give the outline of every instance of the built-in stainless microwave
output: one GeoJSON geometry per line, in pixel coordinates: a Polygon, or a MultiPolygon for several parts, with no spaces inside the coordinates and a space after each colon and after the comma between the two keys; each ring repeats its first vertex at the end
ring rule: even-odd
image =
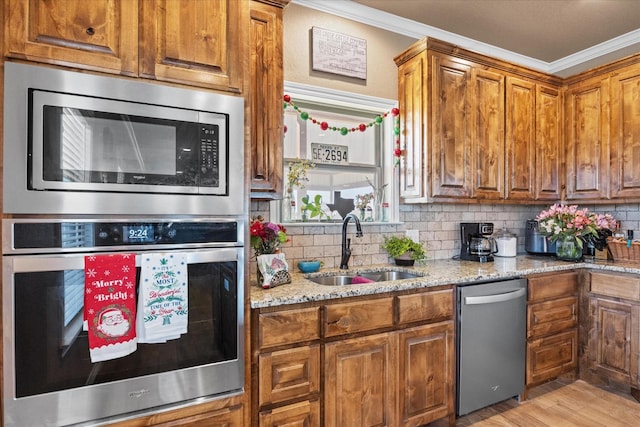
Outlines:
{"type": "Polygon", "coordinates": [[[4,208],[5,213],[117,214],[241,214],[243,206],[244,155],[243,99],[235,96],[127,79],[24,64],[5,63],[4,208]]]}

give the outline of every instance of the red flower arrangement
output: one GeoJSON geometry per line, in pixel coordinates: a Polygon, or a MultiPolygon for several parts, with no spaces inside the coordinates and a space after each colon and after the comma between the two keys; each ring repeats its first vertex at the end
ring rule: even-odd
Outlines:
{"type": "Polygon", "coordinates": [[[288,240],[286,233],[286,228],[279,224],[271,222],[265,222],[262,216],[252,217],[250,228],[250,244],[254,251],[256,256],[267,254],[273,254],[277,252],[281,244],[286,243],[288,240]]]}

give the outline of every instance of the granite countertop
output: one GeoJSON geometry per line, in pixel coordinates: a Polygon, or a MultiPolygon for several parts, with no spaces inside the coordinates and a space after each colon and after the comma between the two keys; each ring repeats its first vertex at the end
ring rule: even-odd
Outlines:
{"type": "Polygon", "coordinates": [[[640,264],[598,260],[591,262],[572,263],[557,260],[553,257],[521,255],[513,258],[495,258],[494,262],[483,263],[455,260],[432,260],[413,267],[399,267],[389,264],[352,267],[348,270],[332,269],[322,269],[316,273],[304,274],[290,266],[293,282],[270,289],[261,289],[253,278],[250,288],[250,304],[252,309],[365,295],[451,284],[461,284],[482,281],[498,280],[535,274],[584,268],[640,274],[640,264]],[[356,275],[361,272],[380,271],[401,270],[421,275],[421,277],[401,280],[339,286],[329,286],[317,284],[305,278],[341,274],[356,275]]]}

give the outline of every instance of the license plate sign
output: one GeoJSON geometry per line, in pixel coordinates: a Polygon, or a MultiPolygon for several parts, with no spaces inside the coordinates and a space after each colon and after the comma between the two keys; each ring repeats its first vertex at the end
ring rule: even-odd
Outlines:
{"type": "Polygon", "coordinates": [[[348,146],[327,144],[311,143],[311,159],[314,163],[333,164],[348,165],[348,146]]]}

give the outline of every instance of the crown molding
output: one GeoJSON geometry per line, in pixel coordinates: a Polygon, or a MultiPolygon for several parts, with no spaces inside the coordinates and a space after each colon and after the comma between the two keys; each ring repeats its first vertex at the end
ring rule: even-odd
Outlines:
{"type": "Polygon", "coordinates": [[[570,68],[575,67],[611,53],[636,45],[640,48],[640,29],[638,29],[609,40],[576,53],[552,62],[548,64],[548,72],[552,74],[557,73],[570,68]]]}
{"type": "Polygon", "coordinates": [[[345,107],[352,107],[356,105],[361,109],[369,110],[376,113],[386,111],[391,108],[397,106],[397,101],[384,98],[373,97],[371,96],[310,85],[289,81],[284,81],[284,87],[285,93],[294,93],[297,99],[314,101],[321,100],[325,101],[330,100],[333,105],[345,107]]]}
{"type": "Polygon", "coordinates": [[[396,33],[417,39],[427,36],[447,42],[475,52],[512,62],[550,74],[555,74],[570,68],[576,67],[610,53],[635,45],[640,45],[640,29],[628,33],[552,62],[548,62],[536,59],[472,39],[385,12],[348,0],[336,0],[332,1],[320,0],[292,0],[292,3],[396,33]]]}

